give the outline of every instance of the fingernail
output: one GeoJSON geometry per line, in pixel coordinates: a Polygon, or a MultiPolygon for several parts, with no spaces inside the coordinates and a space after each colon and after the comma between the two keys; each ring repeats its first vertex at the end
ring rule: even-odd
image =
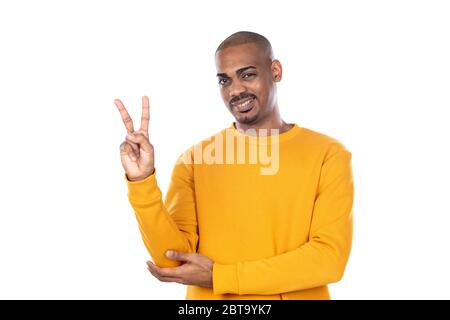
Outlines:
{"type": "Polygon", "coordinates": [[[168,252],[167,250],[166,256],[168,257],[172,257],[174,252],[169,250],[168,252]]]}

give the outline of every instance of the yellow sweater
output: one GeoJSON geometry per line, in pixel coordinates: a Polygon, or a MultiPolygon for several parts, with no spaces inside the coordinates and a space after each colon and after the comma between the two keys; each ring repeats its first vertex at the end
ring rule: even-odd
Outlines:
{"type": "MultiPolygon", "coordinates": [[[[297,125],[285,132],[262,140],[237,130],[233,125],[191,147],[177,159],[164,203],[154,174],[141,181],[130,181],[125,177],[128,187],[128,198],[135,212],[144,243],[157,266],[170,267],[180,264],[165,257],[165,252],[170,249],[186,252],[197,252],[213,259],[213,289],[195,286],[187,286],[186,299],[330,299],[327,283],[339,281],[343,274],[351,250],[353,217],[353,200],[354,190],[351,163],[351,152],[339,141],[329,136],[297,125]],[[231,147],[237,159],[238,148],[244,146],[246,163],[229,162],[233,155],[221,162],[211,163],[211,158],[198,162],[201,149],[206,155],[215,145],[217,149],[209,154],[214,156],[220,154],[220,144],[214,144],[223,140],[236,143],[231,147]],[[261,174],[261,168],[268,167],[267,163],[249,163],[250,154],[255,147],[279,153],[278,166],[275,174],[261,174]]],[[[222,150],[227,152],[229,145],[222,150]]]]}

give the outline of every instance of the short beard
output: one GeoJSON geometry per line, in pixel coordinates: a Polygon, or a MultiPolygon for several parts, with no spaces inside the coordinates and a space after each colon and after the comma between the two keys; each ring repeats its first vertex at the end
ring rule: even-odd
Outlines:
{"type": "Polygon", "coordinates": [[[257,120],[258,116],[258,115],[256,114],[250,117],[248,116],[246,116],[242,119],[238,120],[239,119],[236,119],[239,123],[244,124],[250,124],[256,121],[254,120],[257,120]]]}

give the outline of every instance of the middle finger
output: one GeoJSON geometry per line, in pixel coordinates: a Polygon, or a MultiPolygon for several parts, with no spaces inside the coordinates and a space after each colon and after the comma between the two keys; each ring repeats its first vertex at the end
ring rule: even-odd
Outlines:
{"type": "Polygon", "coordinates": [[[122,119],[124,123],[128,133],[133,133],[134,131],[133,122],[129,114],[124,105],[120,99],[115,99],[114,102],[118,109],[121,115],[122,119]]]}

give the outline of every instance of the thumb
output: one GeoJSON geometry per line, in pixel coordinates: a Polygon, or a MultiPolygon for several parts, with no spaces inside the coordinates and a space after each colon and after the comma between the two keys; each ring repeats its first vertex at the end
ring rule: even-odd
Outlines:
{"type": "Polygon", "coordinates": [[[177,261],[183,261],[192,262],[193,258],[195,254],[191,253],[187,253],[175,251],[174,250],[170,250],[166,252],[166,255],[169,259],[177,261]]]}
{"type": "Polygon", "coordinates": [[[144,150],[145,152],[150,153],[152,152],[152,147],[147,137],[140,133],[129,133],[126,137],[126,139],[134,143],[135,143],[139,144],[140,148],[144,150]]]}

